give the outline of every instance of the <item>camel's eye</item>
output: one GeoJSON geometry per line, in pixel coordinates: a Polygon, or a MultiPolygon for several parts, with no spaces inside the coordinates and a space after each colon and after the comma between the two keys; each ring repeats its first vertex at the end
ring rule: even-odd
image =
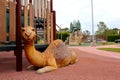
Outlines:
{"type": "Polygon", "coordinates": [[[35,29],[32,29],[32,31],[35,31],[35,29]]]}
{"type": "Polygon", "coordinates": [[[25,32],[25,29],[23,27],[22,31],[25,32]]]}

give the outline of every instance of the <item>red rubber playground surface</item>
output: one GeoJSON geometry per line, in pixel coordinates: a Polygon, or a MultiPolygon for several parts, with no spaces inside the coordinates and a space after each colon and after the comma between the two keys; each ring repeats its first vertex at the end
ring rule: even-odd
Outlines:
{"type": "MultiPolygon", "coordinates": [[[[76,63],[75,64],[60,68],[57,70],[50,72],[42,74],[38,74],[34,71],[27,71],[26,68],[29,64],[24,55],[24,52],[23,55],[23,71],[19,72],[16,72],[15,69],[15,57],[13,51],[7,52],[0,52],[0,80],[120,80],[120,55],[119,53],[103,51],[96,50],[97,47],[69,47],[77,53],[78,57],[78,62],[76,63]]],[[[116,45],[111,45],[113,46],[98,46],[101,47],[119,47],[120,49],[120,46],[116,45]]]]}

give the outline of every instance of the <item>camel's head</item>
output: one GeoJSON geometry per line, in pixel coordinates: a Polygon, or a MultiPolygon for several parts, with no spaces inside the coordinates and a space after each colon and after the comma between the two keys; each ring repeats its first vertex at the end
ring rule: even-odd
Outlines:
{"type": "Polygon", "coordinates": [[[35,28],[30,26],[22,28],[22,36],[24,41],[34,41],[36,37],[36,35],[35,28]]]}

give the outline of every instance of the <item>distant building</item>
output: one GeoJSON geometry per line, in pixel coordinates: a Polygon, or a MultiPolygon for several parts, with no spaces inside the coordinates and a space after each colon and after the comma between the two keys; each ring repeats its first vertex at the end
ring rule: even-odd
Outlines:
{"type": "Polygon", "coordinates": [[[120,34],[120,29],[119,30],[118,28],[117,33],[120,34]]]}

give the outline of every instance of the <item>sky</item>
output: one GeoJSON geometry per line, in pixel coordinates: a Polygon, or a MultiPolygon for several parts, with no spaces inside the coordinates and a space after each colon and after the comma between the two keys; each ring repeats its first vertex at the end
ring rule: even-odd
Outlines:
{"type": "MultiPolygon", "coordinates": [[[[63,28],[67,27],[69,28],[71,22],[73,22],[75,20],[79,20],[81,24],[81,27],[82,31],[89,30],[92,34],[92,19],[91,12],[92,14],[91,9],[91,0],[53,0],[53,8],[56,12],[56,23],[62,27],[63,28]]],[[[98,30],[97,29],[97,23],[98,25],[100,21],[102,21],[106,24],[109,29],[115,28],[119,28],[120,30],[120,1],[118,0],[93,0],[93,13],[94,17],[93,15],[94,23],[94,31],[98,30]]]]}

